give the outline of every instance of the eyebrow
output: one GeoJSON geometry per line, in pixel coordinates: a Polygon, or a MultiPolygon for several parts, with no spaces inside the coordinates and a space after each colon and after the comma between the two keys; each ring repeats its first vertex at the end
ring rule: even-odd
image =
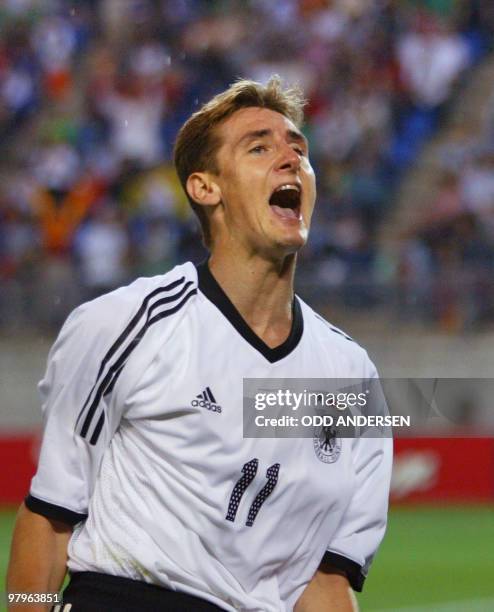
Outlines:
{"type": "MultiPolygon", "coordinates": [[[[242,144],[245,142],[249,142],[257,139],[261,139],[267,137],[272,136],[273,132],[271,129],[262,129],[250,131],[245,134],[241,137],[237,143],[237,146],[242,144]]],[[[288,137],[290,142],[297,142],[302,144],[306,147],[308,146],[308,142],[305,136],[301,133],[297,131],[293,130],[287,130],[286,134],[288,137]]]]}

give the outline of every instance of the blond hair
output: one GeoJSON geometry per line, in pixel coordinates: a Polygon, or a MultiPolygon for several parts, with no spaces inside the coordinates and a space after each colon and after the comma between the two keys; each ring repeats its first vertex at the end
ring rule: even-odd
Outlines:
{"type": "Polygon", "coordinates": [[[179,131],[174,148],[174,162],[177,173],[188,199],[201,224],[204,243],[208,248],[211,244],[211,234],[207,215],[203,207],[195,202],[187,193],[186,184],[189,176],[195,172],[209,172],[218,175],[219,171],[216,154],[221,144],[217,129],[219,125],[240,109],[251,107],[260,107],[275,111],[287,117],[299,128],[303,122],[303,110],[305,103],[301,90],[297,87],[283,88],[280,76],[274,75],[265,85],[249,80],[239,80],[232,84],[228,89],[214,97],[188,119],[179,131]]]}

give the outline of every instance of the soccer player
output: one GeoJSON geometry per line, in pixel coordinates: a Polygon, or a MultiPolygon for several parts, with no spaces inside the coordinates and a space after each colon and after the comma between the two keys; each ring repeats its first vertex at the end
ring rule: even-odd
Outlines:
{"type": "Polygon", "coordinates": [[[391,459],[391,441],[384,438],[328,439],[327,434],[310,438],[242,438],[242,378],[373,378],[377,374],[365,351],[294,295],[293,283],[298,250],[306,244],[316,193],[307,142],[300,129],[304,103],[297,89],[284,89],[276,77],[266,85],[241,80],[206,104],[185,123],[178,136],[175,149],[176,170],[199,219],[211,258],[199,267],[187,262],[160,276],[142,279],[78,307],[68,318],[49,355],[47,371],[41,383],[45,427],[38,469],[17,519],[8,576],[8,592],[57,592],[68,567],[71,578],[59,612],[195,611],[312,612],[356,610],[352,589],[359,591],[385,530],[391,459]]]}

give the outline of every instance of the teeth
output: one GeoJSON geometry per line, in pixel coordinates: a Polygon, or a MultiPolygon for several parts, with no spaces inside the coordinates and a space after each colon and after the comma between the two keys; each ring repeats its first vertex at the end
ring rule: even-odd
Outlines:
{"type": "Polygon", "coordinates": [[[286,185],[281,185],[280,187],[276,189],[276,191],[291,190],[295,190],[299,192],[300,192],[300,188],[298,185],[288,184],[284,184],[286,185]]]}

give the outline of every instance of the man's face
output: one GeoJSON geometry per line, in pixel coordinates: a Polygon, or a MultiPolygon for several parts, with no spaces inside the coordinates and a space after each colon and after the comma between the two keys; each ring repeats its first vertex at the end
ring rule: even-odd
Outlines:
{"type": "Polygon", "coordinates": [[[305,138],[289,119],[277,112],[265,108],[249,107],[236,112],[218,128],[221,145],[217,153],[219,176],[214,178],[220,188],[222,207],[219,212],[221,223],[237,245],[242,245],[248,252],[282,256],[295,252],[306,243],[316,195],[314,173],[308,158],[308,146],[305,138]]]}

